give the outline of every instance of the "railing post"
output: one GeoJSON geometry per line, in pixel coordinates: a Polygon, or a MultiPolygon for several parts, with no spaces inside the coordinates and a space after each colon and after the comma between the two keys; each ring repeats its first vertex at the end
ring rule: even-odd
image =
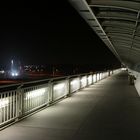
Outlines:
{"type": "Polygon", "coordinates": [[[112,74],[114,74],[114,70],[112,70],[112,74]]]}
{"type": "Polygon", "coordinates": [[[78,90],[82,89],[81,88],[81,75],[78,76],[79,80],[79,89],[78,90]]]}
{"type": "Polygon", "coordinates": [[[94,74],[92,72],[92,86],[94,83],[94,74]]]}
{"type": "Polygon", "coordinates": [[[108,76],[110,76],[110,70],[108,70],[108,76]]]}
{"type": "Polygon", "coordinates": [[[97,81],[97,73],[95,73],[96,77],[96,83],[97,81]]]}
{"type": "Polygon", "coordinates": [[[100,72],[100,77],[99,75],[101,81],[102,79],[102,72],[100,72]]]}
{"type": "Polygon", "coordinates": [[[93,85],[93,71],[91,74],[92,78],[91,85],[93,85]]]}
{"type": "Polygon", "coordinates": [[[66,96],[67,98],[70,94],[70,80],[68,76],[66,80],[67,92],[66,96]]]}
{"type": "Polygon", "coordinates": [[[48,84],[49,90],[49,97],[48,97],[49,99],[48,106],[51,102],[52,104],[53,98],[53,84],[51,79],[48,84]]]}
{"type": "Polygon", "coordinates": [[[21,87],[24,85],[22,85],[17,88],[16,97],[16,107],[15,105],[16,109],[16,120],[14,121],[18,121],[19,119],[23,114],[23,99],[24,101],[23,97],[24,99],[23,92],[23,91],[21,87]]]}
{"type": "Polygon", "coordinates": [[[86,86],[85,87],[89,86],[88,85],[88,74],[84,75],[86,76],[86,86]]]}
{"type": "Polygon", "coordinates": [[[92,84],[95,84],[97,79],[96,77],[96,73],[94,73],[93,77],[93,81],[94,83],[92,84]]]}
{"type": "MultiPolygon", "coordinates": [[[[2,122],[2,118],[3,112],[1,104],[0,105],[0,125],[2,122]]],[[[0,94],[0,101],[2,98],[2,94],[0,94]]]]}

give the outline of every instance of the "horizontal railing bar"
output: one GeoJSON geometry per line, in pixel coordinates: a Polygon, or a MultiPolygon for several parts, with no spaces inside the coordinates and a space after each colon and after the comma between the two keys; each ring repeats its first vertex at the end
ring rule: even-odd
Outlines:
{"type": "Polygon", "coordinates": [[[60,77],[51,78],[40,80],[28,82],[18,83],[20,84],[9,85],[5,85],[7,86],[0,87],[0,129],[3,128],[8,125],[18,121],[18,119],[24,118],[24,117],[29,115],[43,107],[51,105],[57,101],[61,100],[63,98],[67,97],[72,94],[105,78],[113,74],[113,71],[117,73],[117,70],[108,70],[106,71],[101,71],[78,74],[60,77]]]}
{"type": "Polygon", "coordinates": [[[57,80],[63,79],[76,77],[77,76],[81,76],[89,74],[94,74],[102,72],[106,72],[104,71],[99,71],[95,72],[85,73],[72,75],[59,77],[51,78],[44,79],[40,80],[31,81],[27,82],[21,82],[17,84],[4,85],[0,86],[0,89],[5,88],[16,87],[17,88],[22,87],[29,84],[39,84],[41,82],[47,82],[57,80]]]}

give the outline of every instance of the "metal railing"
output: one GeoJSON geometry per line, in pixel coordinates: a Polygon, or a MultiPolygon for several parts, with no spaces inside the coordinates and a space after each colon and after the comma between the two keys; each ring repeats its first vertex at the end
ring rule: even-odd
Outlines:
{"type": "Polygon", "coordinates": [[[7,125],[16,121],[21,118],[26,117],[24,116],[28,115],[41,108],[51,104],[60,99],[66,97],[71,94],[77,91],[95,83],[111,75],[120,71],[120,69],[116,69],[118,70],[110,71],[93,73],[89,73],[77,75],[68,76],[43,80],[31,82],[26,82],[21,84],[17,84],[9,86],[0,87],[0,128],[1,128],[7,125]]]}

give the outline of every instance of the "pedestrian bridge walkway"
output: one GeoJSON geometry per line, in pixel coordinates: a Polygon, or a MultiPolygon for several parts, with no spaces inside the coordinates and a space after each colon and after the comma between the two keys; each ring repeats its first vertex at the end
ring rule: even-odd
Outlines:
{"type": "Polygon", "coordinates": [[[67,98],[58,103],[43,110],[5,129],[0,132],[0,140],[132,140],[139,139],[140,133],[140,99],[134,87],[128,84],[127,78],[127,74],[124,72],[120,72],[122,73],[115,74],[78,92],[74,93],[70,98],[67,98]]]}

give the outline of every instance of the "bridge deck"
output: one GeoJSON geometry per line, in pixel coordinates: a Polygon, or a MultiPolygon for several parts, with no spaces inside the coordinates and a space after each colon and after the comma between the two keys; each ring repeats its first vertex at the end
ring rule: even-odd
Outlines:
{"type": "Polygon", "coordinates": [[[129,85],[128,85],[126,73],[122,72],[120,74],[114,75],[95,84],[81,91],[76,93],[71,97],[64,100],[32,116],[27,118],[22,121],[15,124],[5,129],[0,132],[0,140],[79,140],[133,140],[138,139],[138,136],[140,136],[140,99],[134,87],[129,85]]]}

